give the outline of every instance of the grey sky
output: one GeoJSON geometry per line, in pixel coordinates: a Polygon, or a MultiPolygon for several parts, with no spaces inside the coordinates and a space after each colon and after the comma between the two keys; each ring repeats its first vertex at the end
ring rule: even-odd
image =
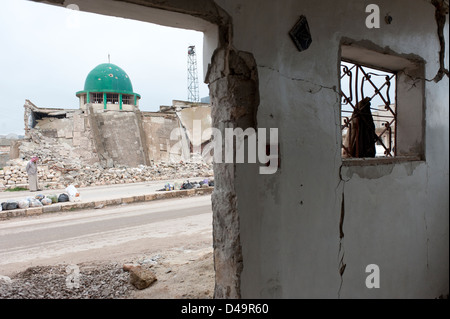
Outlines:
{"type": "Polygon", "coordinates": [[[0,59],[2,74],[0,78],[0,136],[10,133],[23,134],[23,106],[26,98],[39,107],[78,108],[79,104],[75,92],[83,89],[86,76],[96,65],[108,62],[108,53],[112,62],[125,70],[131,79],[134,91],[141,94],[140,109],[144,111],[157,111],[160,105],[170,105],[173,99],[187,100],[187,47],[194,44],[197,49],[198,72],[200,88],[200,98],[208,95],[208,87],[202,81],[202,50],[203,34],[195,31],[164,27],[143,22],[76,11],[60,7],[51,6],[24,0],[0,0],[0,59]]]}

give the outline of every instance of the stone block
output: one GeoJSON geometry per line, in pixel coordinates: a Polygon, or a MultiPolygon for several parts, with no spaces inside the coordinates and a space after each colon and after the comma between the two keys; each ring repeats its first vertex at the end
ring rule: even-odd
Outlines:
{"type": "Polygon", "coordinates": [[[68,211],[72,210],[77,209],[77,203],[67,202],[63,204],[61,204],[61,210],[64,211],[68,211]]]}
{"type": "Polygon", "coordinates": [[[33,215],[42,214],[43,210],[43,207],[34,207],[26,209],[26,215],[29,216],[33,215]]]}
{"type": "Polygon", "coordinates": [[[134,201],[134,196],[130,197],[126,197],[122,198],[122,201],[120,202],[125,203],[133,203],[134,201]]]}
{"type": "Polygon", "coordinates": [[[95,206],[94,202],[76,202],[75,208],[78,209],[86,209],[95,208],[95,206]]]}
{"type": "Polygon", "coordinates": [[[7,212],[7,216],[10,217],[14,217],[25,216],[27,215],[26,211],[28,211],[25,209],[16,209],[8,211],[7,212]]]}
{"type": "Polygon", "coordinates": [[[176,191],[178,196],[179,197],[183,197],[188,196],[188,190],[178,190],[176,191]]]}
{"type": "Polygon", "coordinates": [[[101,208],[105,207],[107,204],[106,205],[106,200],[104,201],[95,201],[94,204],[94,208],[98,209],[101,208]]]}
{"type": "Polygon", "coordinates": [[[153,272],[146,268],[140,267],[133,267],[129,270],[130,276],[130,283],[138,289],[140,290],[144,289],[148,287],[157,280],[156,276],[153,272]]]}
{"type": "Polygon", "coordinates": [[[137,195],[139,196],[134,196],[134,202],[140,202],[145,201],[145,195],[137,195]]]}
{"type": "Polygon", "coordinates": [[[42,207],[42,209],[43,213],[49,213],[61,211],[61,204],[54,204],[50,205],[42,207]]]}
{"type": "Polygon", "coordinates": [[[122,203],[122,199],[118,198],[120,199],[116,199],[106,200],[105,203],[106,206],[119,205],[122,203]]]}

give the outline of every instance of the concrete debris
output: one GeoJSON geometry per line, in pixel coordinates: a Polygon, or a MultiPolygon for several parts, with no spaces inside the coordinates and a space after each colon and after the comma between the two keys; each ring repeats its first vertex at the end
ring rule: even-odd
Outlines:
{"type": "Polygon", "coordinates": [[[66,281],[68,274],[66,271],[66,265],[48,266],[39,266],[31,267],[13,276],[10,280],[9,284],[4,284],[5,281],[0,280],[0,299],[121,299],[128,298],[135,289],[129,282],[128,274],[122,270],[119,264],[115,263],[110,264],[94,265],[79,265],[80,270],[79,287],[69,287],[66,281]]]}
{"type": "MultiPolygon", "coordinates": [[[[82,187],[129,183],[144,182],[157,180],[178,179],[205,176],[213,176],[213,171],[212,164],[200,163],[187,163],[183,162],[175,163],[167,163],[163,162],[149,166],[141,165],[137,167],[130,167],[122,166],[111,168],[104,168],[97,164],[90,166],[84,166],[80,164],[73,164],[53,163],[44,160],[38,167],[38,181],[41,189],[60,189],[72,184],[78,188],[82,187]]],[[[7,166],[0,170],[0,191],[5,189],[19,187],[28,188],[28,177],[25,169],[27,160],[14,160],[13,165],[7,166]]]]}
{"type": "Polygon", "coordinates": [[[140,264],[150,266],[150,267],[154,265],[158,264],[158,259],[159,261],[162,257],[160,255],[156,255],[149,258],[147,258],[141,261],[140,260],[140,264]]]}
{"type": "Polygon", "coordinates": [[[12,282],[11,278],[7,276],[0,275],[0,284],[11,284],[12,282]]]}
{"type": "Polygon", "coordinates": [[[124,264],[122,268],[123,270],[124,271],[129,272],[132,268],[140,266],[138,264],[132,263],[127,263],[125,264],[124,264]]]}
{"type": "Polygon", "coordinates": [[[143,266],[136,266],[138,267],[133,267],[129,270],[130,276],[130,283],[138,289],[141,290],[147,288],[157,280],[156,276],[150,269],[142,267],[143,266]]]}

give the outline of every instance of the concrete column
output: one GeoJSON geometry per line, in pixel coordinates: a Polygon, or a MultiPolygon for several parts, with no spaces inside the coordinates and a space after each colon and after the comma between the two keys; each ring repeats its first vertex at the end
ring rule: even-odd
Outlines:
{"type": "MultiPolygon", "coordinates": [[[[212,127],[219,129],[222,134],[222,147],[224,148],[225,129],[239,127],[243,129],[250,127],[256,127],[256,112],[259,101],[258,85],[256,64],[251,54],[226,48],[216,50],[212,60],[212,64],[208,74],[207,82],[209,83],[212,108],[211,112],[212,120],[212,127]]],[[[215,187],[212,197],[214,257],[216,275],[215,286],[215,298],[241,298],[240,283],[240,278],[243,267],[242,251],[241,247],[239,217],[237,206],[238,201],[235,184],[236,163],[214,163],[215,187]]],[[[232,152],[236,152],[235,145],[232,152]]]]}

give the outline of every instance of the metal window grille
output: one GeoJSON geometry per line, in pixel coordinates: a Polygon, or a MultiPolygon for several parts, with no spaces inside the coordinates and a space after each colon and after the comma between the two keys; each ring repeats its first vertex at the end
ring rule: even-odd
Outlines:
{"type": "Polygon", "coordinates": [[[108,104],[119,104],[119,95],[117,94],[106,94],[106,99],[108,104]]]}
{"type": "Polygon", "coordinates": [[[103,93],[91,93],[90,98],[90,103],[103,104],[103,93]]]}
{"type": "Polygon", "coordinates": [[[396,77],[395,73],[379,70],[346,61],[342,61],[341,66],[341,120],[342,142],[342,155],[344,158],[373,157],[391,157],[395,156],[396,150],[396,126],[397,122],[395,89],[396,77]]]}

